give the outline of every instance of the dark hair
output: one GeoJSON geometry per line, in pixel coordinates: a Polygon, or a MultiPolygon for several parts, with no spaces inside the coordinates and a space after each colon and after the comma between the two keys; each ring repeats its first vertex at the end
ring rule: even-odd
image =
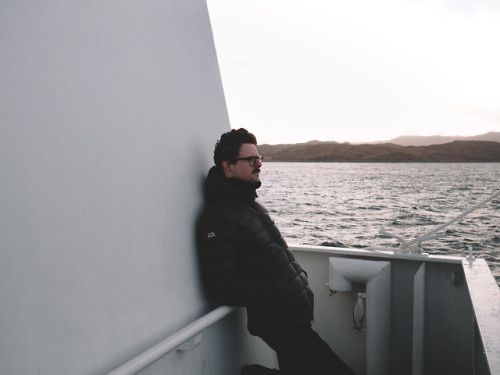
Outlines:
{"type": "Polygon", "coordinates": [[[249,143],[257,145],[257,141],[255,136],[243,128],[238,129],[234,129],[228,132],[224,133],[221,137],[217,142],[215,146],[214,153],[214,160],[215,164],[218,168],[222,168],[222,161],[228,161],[232,163],[236,162],[236,159],[239,153],[241,145],[245,143],[249,143]]]}

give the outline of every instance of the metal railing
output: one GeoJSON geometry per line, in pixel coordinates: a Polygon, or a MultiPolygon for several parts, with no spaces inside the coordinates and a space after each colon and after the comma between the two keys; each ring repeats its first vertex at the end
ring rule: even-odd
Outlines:
{"type": "Polygon", "coordinates": [[[221,306],[205,315],[167,338],[114,370],[108,373],[108,375],[131,375],[136,374],[167,354],[172,351],[178,348],[184,343],[200,333],[205,329],[223,318],[238,308],[227,306],[221,306]]]}

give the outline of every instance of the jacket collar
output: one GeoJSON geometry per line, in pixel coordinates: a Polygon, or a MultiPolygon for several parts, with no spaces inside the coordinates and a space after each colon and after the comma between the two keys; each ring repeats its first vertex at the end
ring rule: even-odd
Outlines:
{"type": "Polygon", "coordinates": [[[215,200],[226,200],[249,201],[254,201],[257,196],[256,190],[261,186],[261,182],[253,183],[234,178],[226,178],[222,171],[215,166],[210,169],[208,174],[205,186],[205,198],[207,202],[211,202],[215,200]]]}

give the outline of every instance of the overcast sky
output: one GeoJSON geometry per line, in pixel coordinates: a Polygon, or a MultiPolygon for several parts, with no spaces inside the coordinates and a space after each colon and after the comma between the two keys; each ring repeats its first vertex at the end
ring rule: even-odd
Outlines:
{"type": "Polygon", "coordinates": [[[260,144],[292,143],[319,140],[358,142],[385,140],[401,135],[476,135],[491,131],[500,131],[500,0],[207,0],[232,128],[245,127],[256,134],[260,144]]]}

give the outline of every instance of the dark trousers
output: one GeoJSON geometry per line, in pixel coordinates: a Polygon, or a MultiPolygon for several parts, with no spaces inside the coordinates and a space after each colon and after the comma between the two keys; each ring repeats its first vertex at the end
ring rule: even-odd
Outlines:
{"type": "Polygon", "coordinates": [[[277,353],[277,355],[280,371],[283,375],[354,375],[347,365],[335,354],[325,341],[322,340],[316,332],[312,329],[311,324],[302,324],[285,329],[276,329],[259,336],[277,353]]]}

